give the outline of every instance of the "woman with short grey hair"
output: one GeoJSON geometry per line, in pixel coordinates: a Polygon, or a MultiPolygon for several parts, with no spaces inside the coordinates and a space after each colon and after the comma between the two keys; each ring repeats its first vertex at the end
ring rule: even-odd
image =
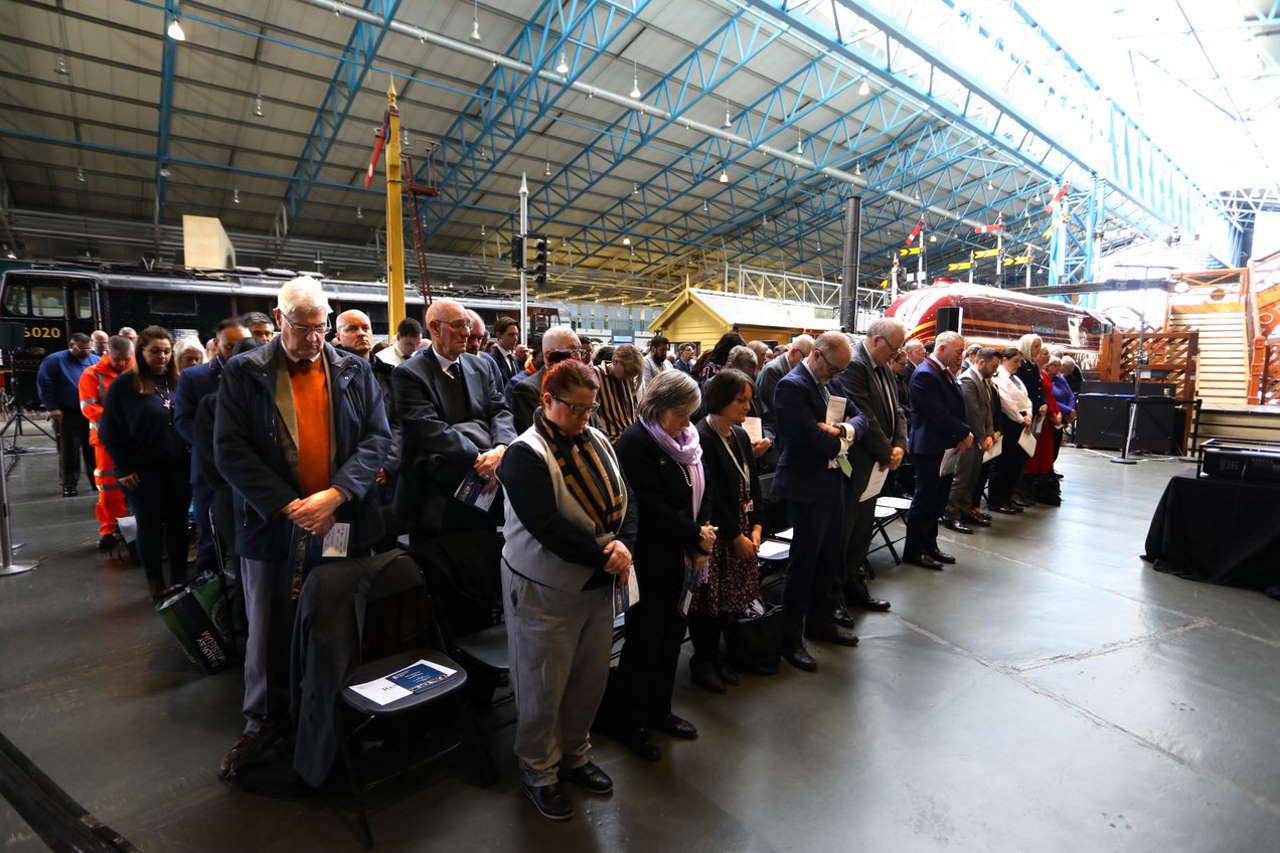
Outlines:
{"type": "Polygon", "coordinates": [[[681,599],[688,580],[705,570],[717,533],[707,521],[709,509],[699,436],[689,420],[701,399],[695,380],[681,371],[669,370],[649,380],[638,405],[639,420],[626,429],[616,445],[617,457],[637,502],[639,521],[633,560],[641,599],[627,611],[625,641],[615,679],[611,683],[597,723],[644,759],[657,761],[662,752],[651,736],[654,729],[685,740],[698,737],[695,726],[671,712],[674,682],[685,626],[681,599]]]}

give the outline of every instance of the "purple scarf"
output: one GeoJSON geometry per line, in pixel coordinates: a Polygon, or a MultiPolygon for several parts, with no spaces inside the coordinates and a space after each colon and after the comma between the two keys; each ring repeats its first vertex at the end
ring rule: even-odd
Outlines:
{"type": "Polygon", "coordinates": [[[657,424],[641,418],[640,422],[663,451],[676,462],[687,467],[692,490],[692,514],[696,522],[701,505],[705,487],[705,482],[699,434],[691,424],[682,431],[679,439],[674,439],[657,424]]]}

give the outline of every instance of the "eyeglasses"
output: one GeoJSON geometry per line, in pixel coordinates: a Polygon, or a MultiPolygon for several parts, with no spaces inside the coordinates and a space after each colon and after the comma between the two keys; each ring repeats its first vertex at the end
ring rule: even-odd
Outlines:
{"type": "Polygon", "coordinates": [[[307,337],[314,336],[320,336],[322,337],[330,331],[330,327],[327,322],[321,325],[306,325],[298,324],[286,315],[282,315],[283,319],[293,328],[307,337]]]}
{"type": "Polygon", "coordinates": [[[832,363],[828,357],[819,349],[814,348],[819,356],[833,372],[838,373],[845,369],[842,367],[838,367],[832,363]]]}
{"type": "Polygon", "coordinates": [[[600,408],[600,404],[596,403],[586,405],[569,402],[557,396],[552,397],[563,405],[569,408],[573,415],[580,417],[585,414],[595,414],[600,408]]]}
{"type": "Polygon", "coordinates": [[[465,318],[460,318],[450,321],[438,321],[441,325],[446,326],[455,332],[466,331],[470,329],[471,321],[465,318]]]}

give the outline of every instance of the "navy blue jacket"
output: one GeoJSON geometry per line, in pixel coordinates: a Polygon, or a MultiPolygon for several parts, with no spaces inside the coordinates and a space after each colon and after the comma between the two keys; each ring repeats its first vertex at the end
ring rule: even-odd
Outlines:
{"type": "Polygon", "coordinates": [[[76,415],[80,412],[78,385],[81,374],[88,367],[96,364],[100,357],[92,352],[82,361],[75,360],[69,349],[47,355],[41,362],[37,374],[37,391],[41,404],[48,410],[56,409],[76,415]]]}
{"type": "MultiPolygon", "coordinates": [[[[222,370],[214,428],[214,454],[217,468],[234,491],[237,554],[252,560],[287,561],[292,524],[279,511],[292,500],[302,497],[297,471],[297,450],[276,405],[275,391],[281,344],[279,337],[269,344],[233,357],[222,370]]],[[[390,433],[381,395],[369,364],[356,356],[344,355],[326,343],[320,357],[328,361],[331,384],[328,392],[333,410],[335,469],[330,483],[353,497],[338,508],[337,521],[352,523],[352,556],[381,538],[382,526],[376,504],[375,476],[390,448],[390,433]]]]}
{"type": "Polygon", "coordinates": [[[181,372],[174,396],[174,426],[190,448],[192,453],[191,478],[193,485],[200,481],[199,474],[201,464],[199,447],[195,439],[195,424],[200,401],[207,396],[216,393],[224,364],[220,356],[215,356],[213,361],[193,366],[181,372]]]}
{"type": "MultiPolygon", "coordinates": [[[[837,499],[840,495],[844,478],[840,470],[828,468],[828,462],[840,452],[840,440],[819,428],[818,424],[825,422],[827,405],[816,381],[802,361],[777,383],[774,393],[774,411],[776,415],[776,432],[782,448],[772,487],[772,497],[800,503],[812,503],[837,499]]],[[[856,441],[861,439],[867,429],[867,420],[850,401],[846,406],[845,420],[853,425],[856,441]]]]}
{"type": "Polygon", "coordinates": [[[972,432],[966,420],[966,409],[962,393],[957,380],[929,357],[912,374],[909,389],[912,410],[907,450],[913,455],[940,456],[966,438],[972,432]]]}

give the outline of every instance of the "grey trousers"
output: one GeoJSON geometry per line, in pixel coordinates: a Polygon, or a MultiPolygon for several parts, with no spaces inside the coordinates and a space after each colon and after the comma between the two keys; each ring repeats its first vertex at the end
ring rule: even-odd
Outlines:
{"type": "Polygon", "coordinates": [[[604,694],[608,678],[612,633],[612,592],[610,587],[569,593],[539,584],[517,575],[504,565],[502,572],[503,599],[508,634],[510,675],[518,708],[514,748],[524,784],[534,787],[554,784],[558,779],[558,767],[575,768],[588,763],[590,750],[590,728],[604,694]]]}
{"type": "Polygon", "coordinates": [[[245,656],[243,713],[246,719],[245,734],[253,734],[266,723],[285,724],[289,720],[290,697],[289,683],[291,642],[295,606],[290,600],[291,580],[288,563],[261,561],[241,558],[241,581],[243,585],[248,633],[245,656]]]}
{"type": "Polygon", "coordinates": [[[982,467],[983,452],[975,441],[974,446],[960,456],[948,500],[948,509],[954,511],[972,509],[974,502],[974,495],[982,467]]]}

